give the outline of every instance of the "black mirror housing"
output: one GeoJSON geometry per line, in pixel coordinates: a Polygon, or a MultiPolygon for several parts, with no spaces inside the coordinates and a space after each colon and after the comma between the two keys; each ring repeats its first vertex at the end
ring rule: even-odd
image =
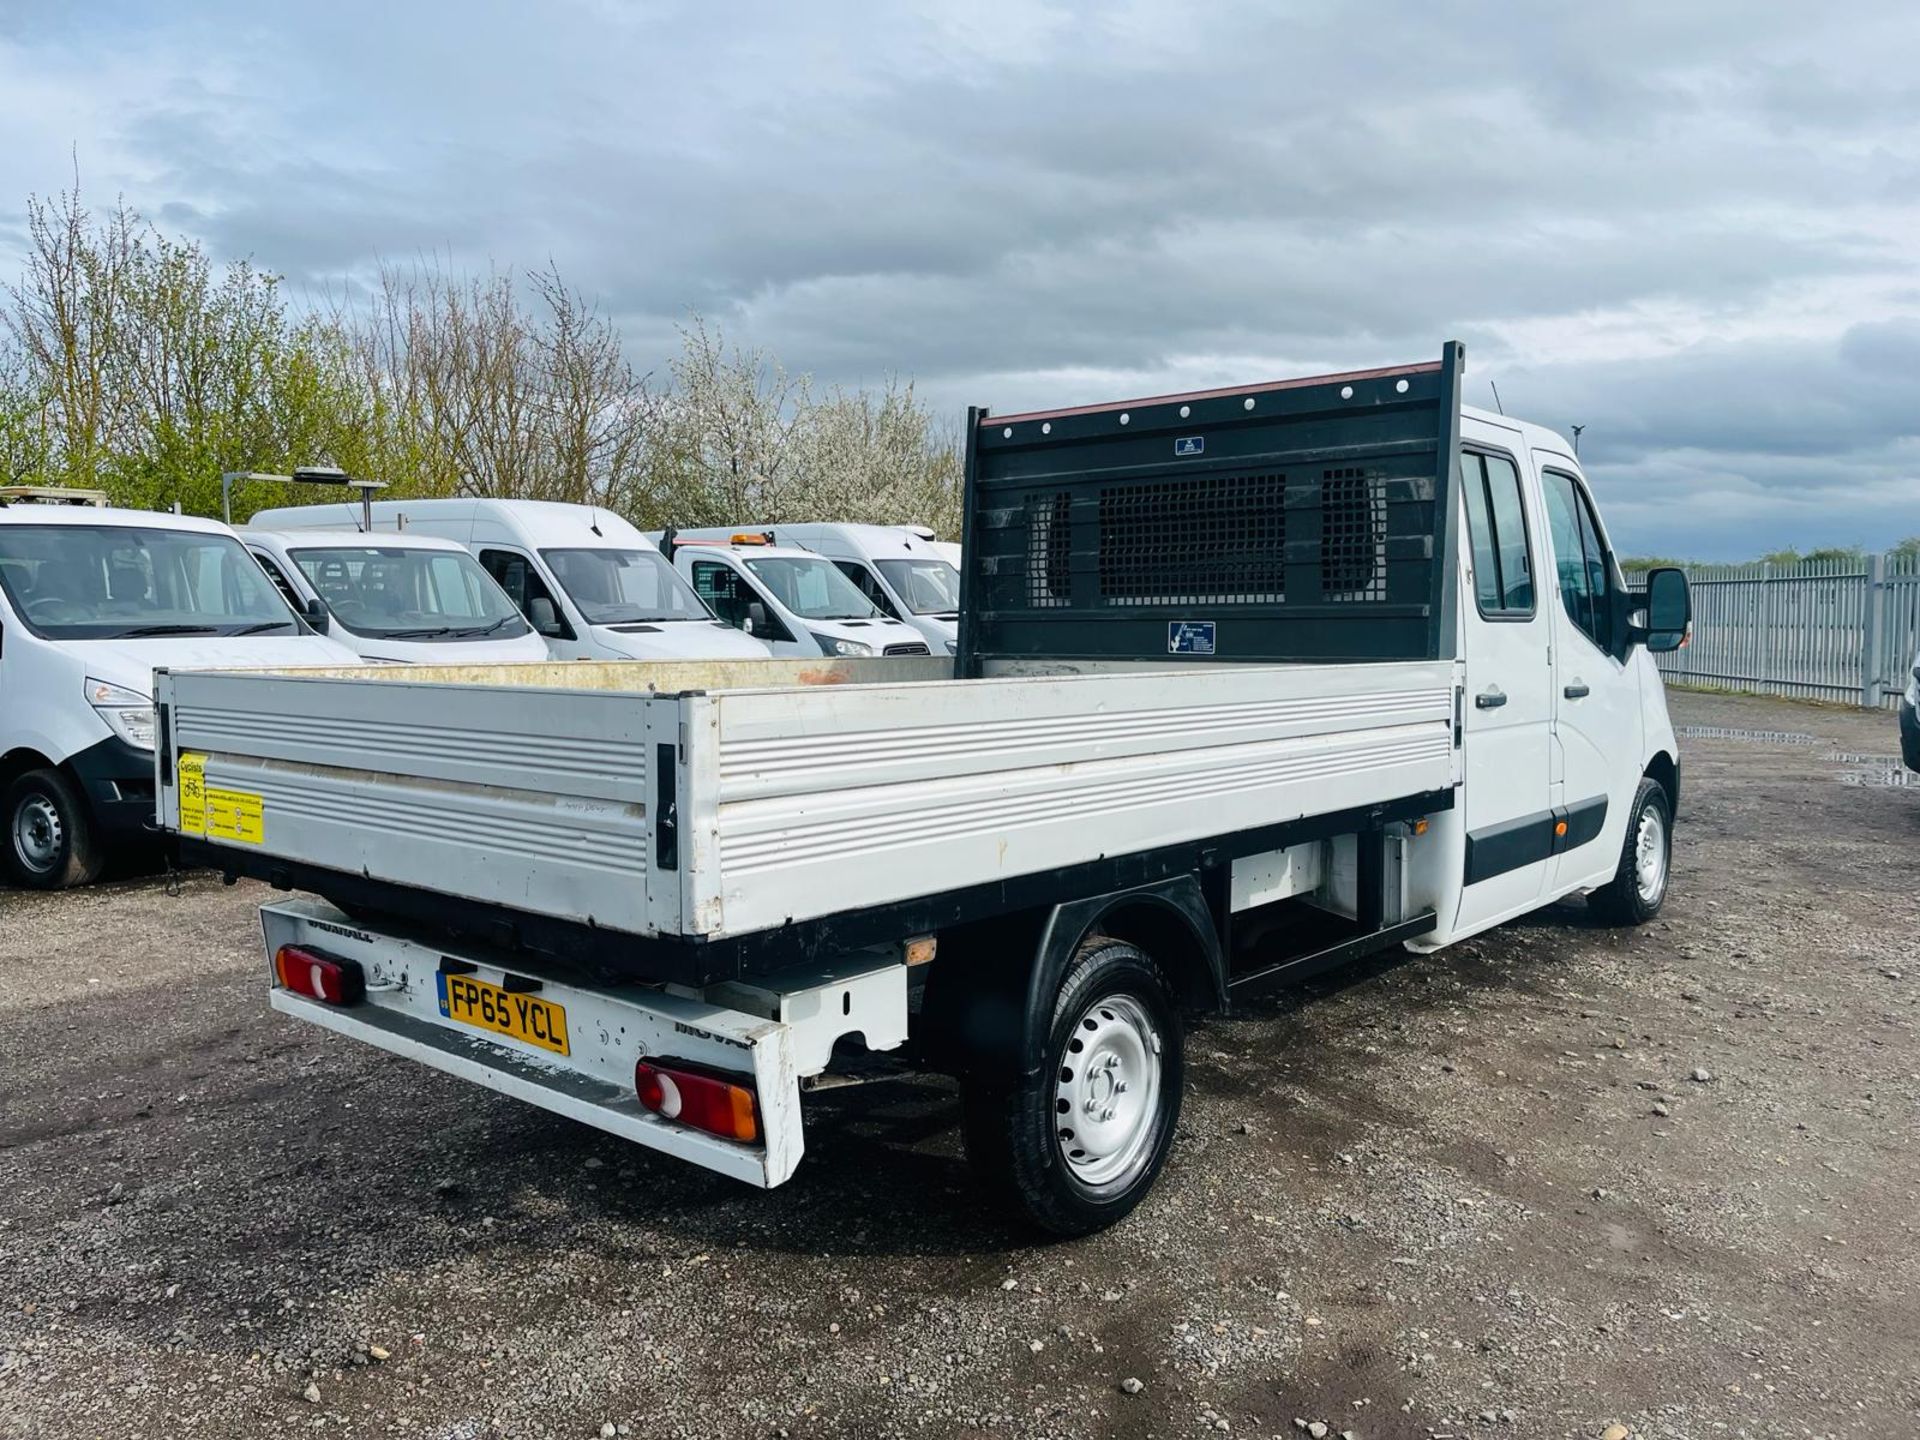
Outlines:
{"type": "Polygon", "coordinates": [[[563,632],[553,602],[545,597],[536,597],[528,603],[528,619],[538,634],[550,638],[561,636],[563,632]]]}
{"type": "Polygon", "coordinates": [[[331,622],[330,612],[324,600],[316,597],[307,600],[302,611],[302,617],[315,633],[324,635],[329,631],[331,622]]]}
{"type": "Polygon", "coordinates": [[[1658,567],[1648,572],[1646,582],[1646,607],[1642,623],[1636,627],[1650,652],[1661,653],[1677,650],[1689,639],[1692,619],[1690,586],[1684,571],[1674,567],[1658,567]]]}
{"type": "Polygon", "coordinates": [[[759,633],[768,629],[768,616],[763,602],[756,600],[750,602],[747,607],[747,622],[746,629],[748,633],[759,633]]]}

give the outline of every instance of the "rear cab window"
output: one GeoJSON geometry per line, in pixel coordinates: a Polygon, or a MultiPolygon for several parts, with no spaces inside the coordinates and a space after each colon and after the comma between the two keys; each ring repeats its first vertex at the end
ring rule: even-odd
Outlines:
{"type": "Polygon", "coordinates": [[[1466,507],[1476,601],[1483,618],[1526,621],[1536,613],[1535,586],[1530,541],[1520,473],[1515,460],[1502,452],[1463,449],[1460,462],[1460,477],[1466,507]]]}

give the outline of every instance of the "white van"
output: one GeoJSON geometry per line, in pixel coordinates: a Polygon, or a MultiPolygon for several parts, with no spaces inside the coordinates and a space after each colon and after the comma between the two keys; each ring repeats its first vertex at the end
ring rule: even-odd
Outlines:
{"type": "MultiPolygon", "coordinates": [[[[471,551],[546,642],[550,657],[558,659],[688,659],[767,658],[768,647],[719,621],[644,536],[626,520],[604,508],[555,502],[485,499],[424,499],[376,502],[370,506],[374,531],[429,535],[455,541],[471,551]]],[[[251,526],[281,532],[302,529],[355,530],[361,524],[362,506],[342,503],[267,510],[252,516],[251,526]]]]}
{"type": "Polygon", "coordinates": [[[353,651],[317,634],[287,605],[227,526],[195,518],[79,505],[0,504],[0,867],[13,883],[44,890],[86,883],[97,876],[113,844],[139,838],[154,817],[154,669],[357,664],[353,651]]]}
{"type": "Polygon", "coordinates": [[[830,523],[802,523],[676,531],[676,540],[724,540],[736,533],[765,534],[774,545],[806,549],[828,558],[882,614],[913,627],[927,641],[931,654],[950,655],[956,651],[959,604],[959,572],[955,563],[937,549],[930,530],[923,527],[830,523]]]}
{"type": "Polygon", "coordinates": [[[288,602],[364,659],[392,663],[533,663],[549,659],[547,646],[504,591],[462,544],[419,533],[370,535],[356,531],[268,531],[248,527],[238,534],[288,602]]]}
{"type": "Polygon", "coordinates": [[[766,643],[777,658],[929,655],[932,649],[918,630],[886,614],[829,559],[806,549],[773,545],[764,533],[712,532],[716,538],[683,538],[684,531],[663,538],[662,549],[700,597],[724,620],[766,643]]]}

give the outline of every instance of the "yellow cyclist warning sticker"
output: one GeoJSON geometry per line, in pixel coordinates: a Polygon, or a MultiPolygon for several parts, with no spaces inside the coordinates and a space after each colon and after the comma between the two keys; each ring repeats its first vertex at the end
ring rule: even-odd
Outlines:
{"type": "Polygon", "coordinates": [[[205,817],[205,755],[182,753],[179,757],[177,769],[177,786],[179,794],[179,832],[188,835],[204,835],[206,830],[205,817]]]}
{"type": "Polygon", "coordinates": [[[208,786],[205,781],[205,755],[181,754],[178,767],[180,802],[180,830],[182,834],[203,835],[208,839],[255,845],[264,844],[264,801],[258,794],[208,786]]]}

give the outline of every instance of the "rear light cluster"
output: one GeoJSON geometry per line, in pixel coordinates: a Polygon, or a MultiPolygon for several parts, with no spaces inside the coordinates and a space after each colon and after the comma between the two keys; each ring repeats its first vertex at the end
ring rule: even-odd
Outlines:
{"type": "Polygon", "coordinates": [[[746,1143],[757,1143],[761,1137],[756,1095],[750,1088],[711,1074],[676,1066],[668,1066],[642,1060],[635,1067],[635,1089],[642,1106],[664,1118],[725,1138],[746,1143]]]}
{"type": "Polygon", "coordinates": [[[365,995],[364,973],[357,961],[337,959],[303,947],[290,945],[281,947],[275,954],[275,972],[281,986],[298,994],[333,1005],[357,1004],[365,995]]]}

